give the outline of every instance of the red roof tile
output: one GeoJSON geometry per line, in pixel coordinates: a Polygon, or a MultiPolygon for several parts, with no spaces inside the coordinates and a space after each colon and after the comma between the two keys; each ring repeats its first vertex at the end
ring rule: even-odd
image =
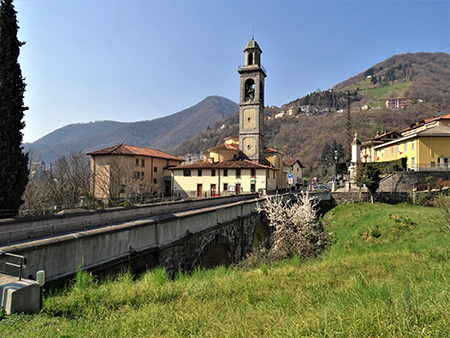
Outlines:
{"type": "Polygon", "coordinates": [[[95,151],[89,153],[86,155],[123,155],[146,156],[167,159],[171,160],[180,161],[185,161],[182,159],[177,157],[159,150],[141,147],[127,145],[123,144],[119,144],[114,146],[95,151]]]}
{"type": "Polygon", "coordinates": [[[229,144],[223,143],[209,149],[208,150],[208,151],[221,150],[227,149],[228,150],[239,150],[239,145],[237,144],[229,144]]]}
{"type": "Polygon", "coordinates": [[[274,153],[278,153],[283,154],[282,152],[275,149],[265,147],[264,150],[265,153],[270,153],[270,152],[274,153]]]}

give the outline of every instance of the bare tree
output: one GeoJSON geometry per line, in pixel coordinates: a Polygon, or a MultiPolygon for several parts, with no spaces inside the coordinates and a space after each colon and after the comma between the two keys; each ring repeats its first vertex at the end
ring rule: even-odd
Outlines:
{"type": "Polygon", "coordinates": [[[30,175],[29,182],[24,193],[23,198],[25,202],[20,210],[20,215],[36,215],[48,213],[63,209],[75,208],[81,206],[81,197],[85,197],[89,195],[89,158],[83,153],[79,151],[73,152],[68,156],[63,156],[58,159],[51,169],[34,171],[30,175]]]}

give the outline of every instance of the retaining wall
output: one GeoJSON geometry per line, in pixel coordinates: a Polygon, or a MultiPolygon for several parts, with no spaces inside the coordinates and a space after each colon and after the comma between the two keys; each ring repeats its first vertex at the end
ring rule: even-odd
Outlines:
{"type": "Polygon", "coordinates": [[[427,186],[426,178],[430,176],[433,177],[433,183],[440,179],[443,181],[447,181],[450,180],[450,171],[408,171],[404,172],[396,172],[388,176],[380,182],[378,192],[411,192],[416,185],[420,185],[427,186]]]}

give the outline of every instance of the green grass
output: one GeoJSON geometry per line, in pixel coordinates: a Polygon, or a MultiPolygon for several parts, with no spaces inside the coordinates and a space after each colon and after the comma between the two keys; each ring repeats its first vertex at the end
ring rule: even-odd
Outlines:
{"type": "Polygon", "coordinates": [[[403,97],[405,92],[409,87],[413,83],[409,81],[398,83],[391,85],[381,87],[377,84],[378,85],[373,85],[370,81],[370,79],[365,79],[353,85],[345,87],[342,91],[356,91],[359,87],[358,94],[370,94],[373,100],[368,104],[372,107],[380,106],[384,108],[386,99],[390,98],[399,97],[403,97]]]}
{"type": "Polygon", "coordinates": [[[173,281],[168,279],[163,269],[156,269],[135,280],[129,273],[99,283],[87,273],[79,273],[73,284],[65,289],[46,295],[43,309],[39,315],[12,315],[0,320],[0,337],[450,337],[450,239],[445,231],[444,221],[436,209],[410,205],[355,204],[336,207],[324,217],[336,243],[318,260],[305,262],[298,258],[269,265],[263,264],[257,269],[246,271],[241,269],[220,267],[206,271],[197,270],[191,275],[181,274],[173,281]]]}

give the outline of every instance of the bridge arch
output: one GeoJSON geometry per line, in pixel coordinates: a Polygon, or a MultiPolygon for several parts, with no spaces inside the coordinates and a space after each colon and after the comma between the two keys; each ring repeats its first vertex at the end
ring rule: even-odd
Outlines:
{"type": "Polygon", "coordinates": [[[231,244],[229,238],[225,236],[221,235],[216,235],[213,239],[204,246],[193,267],[198,266],[203,269],[208,269],[216,267],[221,265],[225,266],[229,266],[232,262],[231,257],[232,256],[231,249],[231,244]]]}

